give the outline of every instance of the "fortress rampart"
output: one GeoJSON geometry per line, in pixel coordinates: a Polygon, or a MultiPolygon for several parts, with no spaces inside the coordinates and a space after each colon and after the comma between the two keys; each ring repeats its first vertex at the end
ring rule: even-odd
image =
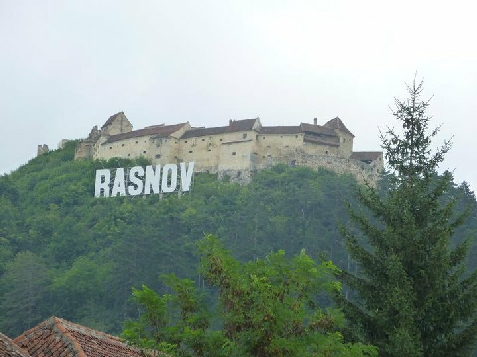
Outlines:
{"type": "Polygon", "coordinates": [[[341,174],[351,174],[360,182],[375,182],[383,166],[383,155],[380,151],[353,152],[353,144],[354,136],[337,116],[323,125],[318,125],[315,118],[313,124],[304,123],[294,126],[262,126],[259,118],[229,121],[229,126],[193,128],[188,122],[171,125],[156,125],[133,131],[133,127],[122,111],[110,117],[100,129],[95,126],[87,137],[78,144],[75,154],[75,159],[91,159],[132,158],[145,157],[155,164],[177,163],[195,161],[195,172],[217,173],[220,178],[226,175],[234,181],[247,184],[255,172],[281,163],[293,166],[323,167],[341,174]]]}

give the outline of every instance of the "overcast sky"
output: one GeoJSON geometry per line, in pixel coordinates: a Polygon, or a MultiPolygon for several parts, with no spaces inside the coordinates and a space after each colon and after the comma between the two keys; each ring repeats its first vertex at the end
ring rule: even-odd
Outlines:
{"type": "Polygon", "coordinates": [[[470,1],[413,1],[345,0],[282,1],[278,0],[200,1],[94,1],[0,0],[0,174],[16,169],[35,156],[38,144],[46,144],[55,149],[60,140],[86,137],[93,125],[101,126],[109,116],[123,110],[136,129],[159,123],[171,124],[188,121],[194,126],[227,126],[228,120],[259,117],[263,125],[297,125],[317,117],[319,125],[336,116],[340,117],[355,136],[355,151],[380,150],[379,130],[395,124],[389,108],[395,97],[406,98],[405,82],[412,82],[415,72],[425,83],[425,98],[433,96],[430,112],[433,116],[432,126],[443,125],[436,145],[453,136],[453,147],[442,167],[454,171],[457,182],[467,181],[477,190],[476,146],[477,88],[477,58],[475,9],[470,1]]]}

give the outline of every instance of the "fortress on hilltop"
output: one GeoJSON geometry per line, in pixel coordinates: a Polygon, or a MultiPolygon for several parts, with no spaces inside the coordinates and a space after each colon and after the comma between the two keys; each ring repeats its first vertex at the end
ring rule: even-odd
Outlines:
{"type": "Polygon", "coordinates": [[[355,176],[359,182],[375,182],[383,166],[383,154],[379,151],[353,152],[354,136],[338,117],[330,120],[323,125],[318,125],[315,117],[313,124],[304,123],[294,126],[262,126],[259,118],[238,120],[230,120],[228,125],[219,127],[193,127],[187,122],[170,125],[160,124],[133,131],[132,125],[123,112],[119,112],[108,119],[99,130],[96,125],[87,137],[76,146],[75,159],[92,159],[131,158],[145,157],[155,164],[163,164],[195,161],[195,171],[214,173],[220,177],[229,176],[233,182],[248,183],[255,172],[281,163],[293,166],[307,166],[313,168],[324,167],[340,174],[345,173],[355,176]]]}

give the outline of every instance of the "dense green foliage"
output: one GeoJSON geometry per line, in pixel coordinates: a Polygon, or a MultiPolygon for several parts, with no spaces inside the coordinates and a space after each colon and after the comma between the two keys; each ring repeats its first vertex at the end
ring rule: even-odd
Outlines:
{"type": "Polygon", "coordinates": [[[344,324],[340,310],[320,308],[318,298],[323,293],[331,293],[340,289],[340,285],[334,280],[333,273],[337,268],[329,261],[318,264],[303,251],[291,259],[286,259],[284,251],[269,254],[266,258],[243,263],[236,260],[215,237],[208,235],[200,242],[201,272],[207,284],[218,289],[217,298],[220,304],[207,304],[201,295],[202,289],[188,279],[178,279],[173,276],[166,277],[173,293],[159,296],[145,286],[140,290],[134,290],[133,295],[144,311],[138,319],[127,323],[123,335],[128,341],[141,347],[165,350],[173,356],[199,357],[206,356],[214,357],[237,356],[243,357],[308,356],[341,356],[345,357],[376,356],[376,349],[357,343],[344,343],[341,333],[336,329],[344,324]],[[211,327],[213,319],[218,327],[211,327]],[[218,305],[215,313],[211,310],[218,305]]]}
{"type": "MultiPolygon", "coordinates": [[[[393,172],[389,177],[388,189],[382,194],[371,186],[357,192],[362,209],[351,210],[351,219],[359,230],[355,231],[349,225],[343,228],[347,246],[352,258],[358,262],[358,272],[344,271],[338,276],[358,294],[350,299],[340,296],[339,300],[350,322],[350,334],[358,340],[378,346],[380,356],[390,357],[407,356],[411,357],[470,356],[477,337],[477,273],[474,266],[470,272],[466,270],[465,261],[473,235],[467,237],[459,236],[457,229],[462,229],[467,213],[463,210],[456,211],[459,197],[453,194],[452,177],[449,171],[438,177],[436,171],[450,147],[447,142],[432,153],[431,142],[438,130],[428,131],[429,118],[426,113],[429,102],[420,100],[423,85],[414,83],[408,88],[410,97],[405,101],[396,100],[395,116],[402,128],[402,134],[390,128],[382,138],[386,157],[393,172]],[[365,238],[365,245],[360,236],[365,238]]],[[[475,211],[470,211],[475,219],[475,211]]]]}
{"type": "Polygon", "coordinates": [[[147,163],[123,160],[99,161],[73,160],[75,142],[71,142],[66,147],[35,158],[9,175],[0,176],[0,331],[15,336],[41,320],[54,315],[105,331],[116,333],[121,331],[124,318],[136,316],[138,310],[129,301],[132,286],[138,288],[143,284],[162,293],[165,288],[158,278],[160,274],[176,273],[180,277],[195,278],[198,259],[195,243],[208,232],[219,236],[238,259],[245,260],[266,256],[269,252],[284,249],[290,254],[298,253],[304,247],[315,259],[321,252],[337,263],[346,264],[347,256],[344,252],[336,223],[346,215],[344,204],[352,194],[354,182],[350,177],[336,175],[326,171],[315,172],[306,168],[289,168],[281,166],[259,173],[251,185],[243,186],[217,180],[214,175],[196,174],[191,192],[179,198],[174,193],[161,199],[157,196],[135,197],[93,198],[95,170],[99,168],[129,167],[147,163]],[[33,287],[22,286],[30,274],[23,261],[31,263],[38,277],[33,287]],[[34,293],[34,299],[27,303],[23,298],[28,291],[34,293]],[[29,303],[31,307],[28,318],[24,317],[29,303]]]}
{"type": "MultiPolygon", "coordinates": [[[[129,167],[146,162],[122,160],[101,161],[73,160],[75,143],[71,141],[66,147],[35,158],[11,174],[0,176],[0,331],[13,337],[46,318],[54,315],[110,333],[120,333],[125,319],[138,317],[137,305],[129,301],[132,287],[139,289],[143,284],[162,295],[171,289],[158,279],[159,275],[174,273],[179,277],[201,282],[203,277],[195,272],[199,259],[195,243],[207,233],[218,236],[237,260],[244,261],[265,257],[273,251],[285,250],[289,256],[298,255],[303,248],[314,260],[322,255],[338,266],[354,268],[354,263],[349,258],[338,230],[338,222],[347,222],[346,203],[352,202],[355,183],[352,178],[327,171],[280,166],[257,173],[251,184],[244,186],[217,180],[214,175],[196,174],[191,192],[179,198],[174,193],[161,199],[157,196],[135,197],[93,198],[95,170],[99,168],[129,167]]],[[[467,204],[471,204],[471,219],[457,229],[456,241],[476,228],[476,200],[465,184],[450,189],[449,195],[463,197],[456,207],[459,211],[467,204]]]]}

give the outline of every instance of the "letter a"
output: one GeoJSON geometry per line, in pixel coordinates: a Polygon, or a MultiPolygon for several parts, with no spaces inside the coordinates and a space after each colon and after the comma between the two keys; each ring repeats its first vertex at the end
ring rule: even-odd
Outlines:
{"type": "Polygon", "coordinates": [[[119,193],[120,196],[125,196],[126,194],[125,181],[125,175],[124,168],[117,168],[116,170],[115,177],[111,194],[112,197],[115,197],[119,193]]]}

